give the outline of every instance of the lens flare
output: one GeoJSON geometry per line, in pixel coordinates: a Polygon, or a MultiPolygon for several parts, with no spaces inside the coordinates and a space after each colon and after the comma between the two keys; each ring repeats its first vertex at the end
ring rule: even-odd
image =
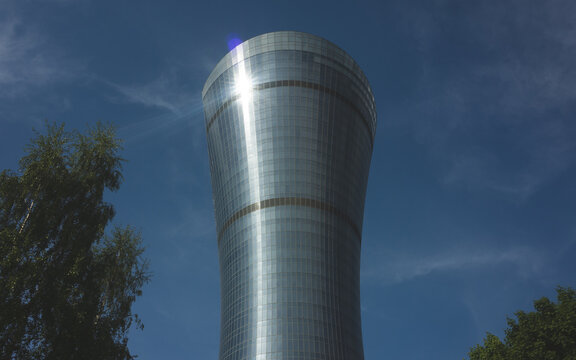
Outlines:
{"type": "Polygon", "coordinates": [[[242,43],[242,41],[238,35],[233,33],[227,36],[227,44],[230,51],[237,47],[238,45],[242,43]]]}

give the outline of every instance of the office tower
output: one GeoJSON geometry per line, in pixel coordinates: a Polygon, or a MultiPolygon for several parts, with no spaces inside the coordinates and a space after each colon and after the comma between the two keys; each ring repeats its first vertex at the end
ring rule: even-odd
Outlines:
{"type": "Polygon", "coordinates": [[[376,123],[376,115],[373,96],[366,77],[351,57],[332,43],[316,36],[297,32],[274,32],[253,38],[237,46],[218,63],[205,84],[203,96],[216,218],[221,280],[221,325],[220,360],[243,359],[337,359],[348,360],[363,359],[359,289],[359,265],[364,202],[376,123]]]}

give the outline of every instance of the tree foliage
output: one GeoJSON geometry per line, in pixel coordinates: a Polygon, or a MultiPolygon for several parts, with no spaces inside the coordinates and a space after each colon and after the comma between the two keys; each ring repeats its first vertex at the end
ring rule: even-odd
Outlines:
{"type": "Polygon", "coordinates": [[[470,360],[576,360],[576,290],[569,288],[557,287],[557,304],[544,297],[534,302],[534,307],[536,311],[527,313],[523,311],[515,312],[516,319],[508,318],[508,327],[505,332],[505,338],[503,342],[495,335],[488,333],[484,341],[484,346],[476,345],[469,353],[470,360]]]}
{"type": "Polygon", "coordinates": [[[143,327],[136,314],[131,313],[131,307],[142,287],[149,279],[147,260],[142,258],[143,250],[139,233],[130,227],[115,227],[108,236],[104,230],[114,216],[114,208],[103,200],[105,191],[117,191],[122,181],[121,167],[123,160],[119,156],[120,145],[112,128],[98,125],[85,134],[65,131],[63,125],[49,125],[46,135],[38,134],[27,148],[27,154],[20,161],[19,172],[5,170],[0,173],[0,359],[133,359],[127,347],[127,332],[131,326],[143,327]]]}

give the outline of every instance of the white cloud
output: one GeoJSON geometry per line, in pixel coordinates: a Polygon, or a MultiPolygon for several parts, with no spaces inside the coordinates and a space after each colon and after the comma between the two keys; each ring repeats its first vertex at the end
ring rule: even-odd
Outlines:
{"type": "Polygon", "coordinates": [[[428,15],[418,13],[416,17],[426,19],[411,26],[421,45],[423,70],[415,106],[398,121],[413,119],[410,123],[418,140],[429,147],[433,156],[442,166],[445,175],[440,179],[446,184],[474,188],[490,189],[524,199],[574,164],[576,125],[566,119],[566,114],[576,101],[576,70],[572,64],[576,54],[576,7],[572,1],[554,0],[527,7],[522,0],[506,2],[482,2],[473,4],[467,13],[463,13],[460,27],[483,61],[462,61],[457,58],[459,50],[467,60],[466,46],[452,45],[455,59],[445,58],[448,63],[454,61],[454,69],[446,69],[446,65],[438,61],[438,56],[446,56],[446,41],[452,37],[443,26],[446,8],[453,3],[440,1],[436,12],[428,15]]]}
{"type": "Polygon", "coordinates": [[[157,109],[161,112],[154,115],[123,126],[120,130],[128,141],[145,138],[149,136],[157,136],[160,131],[181,131],[185,129],[192,132],[190,135],[196,150],[203,143],[199,140],[205,136],[204,117],[201,94],[194,81],[187,76],[185,69],[176,67],[172,67],[150,82],[141,84],[119,84],[100,79],[101,82],[113,88],[121,96],[115,96],[110,99],[116,102],[127,102],[157,109]]]}
{"type": "Polygon", "coordinates": [[[182,103],[180,102],[181,95],[166,86],[166,81],[161,78],[156,81],[145,85],[131,85],[133,86],[112,84],[113,87],[126,97],[124,98],[131,102],[141,104],[146,106],[162,108],[176,114],[180,112],[182,103]]]}
{"type": "Polygon", "coordinates": [[[364,278],[373,279],[385,285],[406,282],[420,277],[424,277],[433,273],[472,270],[488,270],[498,266],[513,265],[520,277],[527,278],[539,273],[544,265],[544,260],[541,255],[532,249],[525,247],[515,247],[503,250],[498,249],[484,250],[478,250],[472,249],[456,251],[448,251],[430,255],[410,254],[405,253],[397,254],[388,252],[378,258],[378,265],[362,272],[364,278]]]}
{"type": "Polygon", "coordinates": [[[441,157],[445,165],[445,172],[442,181],[448,185],[455,185],[473,189],[484,188],[511,195],[522,200],[528,198],[544,184],[557,176],[574,163],[575,144],[570,140],[572,131],[568,129],[563,133],[556,133],[565,129],[563,125],[551,121],[547,123],[532,122],[523,129],[518,129],[515,138],[509,139],[509,143],[498,147],[475,145],[464,146],[457,152],[450,152],[449,145],[439,150],[434,156],[441,157]],[[505,152],[514,152],[513,156],[505,152]]]}
{"type": "Polygon", "coordinates": [[[0,98],[10,98],[27,95],[29,91],[33,90],[51,83],[63,81],[70,78],[77,69],[73,66],[50,46],[48,41],[18,18],[11,17],[7,19],[0,19],[0,98]]]}
{"type": "Polygon", "coordinates": [[[163,72],[154,80],[144,84],[139,84],[123,85],[111,82],[104,82],[111,86],[124,96],[124,99],[130,102],[163,109],[167,110],[177,115],[187,112],[192,104],[196,104],[200,101],[201,97],[199,90],[195,92],[190,89],[191,84],[186,81],[185,76],[180,69],[173,68],[163,72]]]}
{"type": "MultiPolygon", "coordinates": [[[[134,121],[126,122],[118,128],[119,136],[127,143],[142,141],[151,137],[170,136],[183,131],[190,132],[190,139],[194,147],[194,151],[198,151],[202,143],[201,138],[205,136],[203,112],[200,99],[191,99],[187,105],[181,104],[173,109],[174,111],[170,110],[174,105],[161,107],[150,102],[138,102],[138,104],[155,107],[161,110],[161,112],[148,117],[134,119],[134,121]]],[[[136,102],[131,99],[126,99],[123,94],[122,100],[114,99],[112,101],[125,101],[136,102]]]]}

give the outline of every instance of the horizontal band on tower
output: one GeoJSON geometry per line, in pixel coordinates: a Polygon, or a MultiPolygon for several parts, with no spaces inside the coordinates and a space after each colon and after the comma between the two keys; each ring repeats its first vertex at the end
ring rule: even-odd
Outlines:
{"type": "Polygon", "coordinates": [[[303,206],[322,210],[330,212],[336,215],[350,225],[357,236],[361,240],[361,230],[347,214],[334,206],[318,200],[300,197],[282,197],[280,198],[266,199],[247,206],[234,213],[223,225],[218,234],[218,243],[219,243],[222,235],[234,222],[243,216],[258,210],[278,206],[303,206]]]}
{"type": "MultiPolygon", "coordinates": [[[[261,90],[280,87],[299,87],[317,90],[332,95],[348,105],[359,115],[363,125],[367,130],[370,136],[370,141],[371,147],[373,146],[374,136],[370,125],[356,104],[343,95],[332,89],[315,83],[298,80],[278,80],[255,85],[253,86],[253,90],[261,90]]],[[[206,131],[208,132],[215,121],[222,112],[227,109],[230,105],[242,96],[238,94],[233,96],[221,105],[210,119],[206,127],[206,131]]]]}

